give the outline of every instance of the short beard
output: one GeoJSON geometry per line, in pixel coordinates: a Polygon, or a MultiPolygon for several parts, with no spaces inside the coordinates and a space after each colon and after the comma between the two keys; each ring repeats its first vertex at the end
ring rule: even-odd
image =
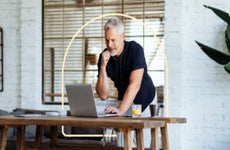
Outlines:
{"type": "Polygon", "coordinates": [[[110,54],[112,57],[116,56],[116,53],[115,52],[111,52],[110,54]]]}

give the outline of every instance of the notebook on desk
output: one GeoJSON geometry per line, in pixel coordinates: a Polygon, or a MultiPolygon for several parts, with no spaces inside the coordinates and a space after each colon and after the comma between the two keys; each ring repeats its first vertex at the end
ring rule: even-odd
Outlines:
{"type": "Polygon", "coordinates": [[[69,104],[70,110],[70,112],[72,116],[85,117],[105,117],[118,116],[118,114],[98,114],[97,112],[96,105],[92,88],[93,87],[89,84],[67,84],[66,86],[66,90],[69,104]]]}

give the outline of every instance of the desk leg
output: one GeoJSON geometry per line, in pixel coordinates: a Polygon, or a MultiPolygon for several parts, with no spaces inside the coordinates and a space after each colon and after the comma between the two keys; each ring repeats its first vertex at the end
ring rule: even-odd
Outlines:
{"type": "Polygon", "coordinates": [[[8,134],[8,127],[6,126],[3,127],[2,136],[1,134],[2,139],[0,140],[2,140],[1,143],[1,150],[5,150],[6,149],[8,134]]]}
{"type": "Polygon", "coordinates": [[[151,131],[151,150],[159,150],[158,143],[158,128],[152,128],[151,131]]]}
{"type": "Polygon", "coordinates": [[[25,133],[25,126],[20,126],[18,127],[17,128],[17,142],[16,149],[19,150],[23,150],[24,148],[25,133]]]}
{"type": "Polygon", "coordinates": [[[145,148],[144,147],[143,134],[143,130],[142,129],[138,129],[137,131],[136,129],[136,136],[137,146],[137,150],[144,150],[145,148]]]}
{"type": "Polygon", "coordinates": [[[132,146],[131,135],[131,129],[122,129],[122,131],[124,134],[124,150],[132,150],[132,146]]]}
{"type": "Polygon", "coordinates": [[[39,125],[37,125],[36,128],[36,133],[35,137],[34,148],[38,148],[42,142],[42,136],[43,130],[43,126],[39,125]]]}
{"type": "Polygon", "coordinates": [[[161,127],[161,132],[162,142],[163,150],[169,150],[169,146],[168,133],[168,128],[166,123],[164,127],[161,127]]]}
{"type": "Polygon", "coordinates": [[[50,130],[51,129],[50,133],[51,131],[50,137],[51,135],[50,140],[50,144],[51,148],[57,147],[56,146],[58,133],[58,126],[51,126],[50,130]]]}
{"type": "Polygon", "coordinates": [[[2,126],[0,126],[0,139],[2,139],[3,134],[3,130],[5,128],[2,126]]]}

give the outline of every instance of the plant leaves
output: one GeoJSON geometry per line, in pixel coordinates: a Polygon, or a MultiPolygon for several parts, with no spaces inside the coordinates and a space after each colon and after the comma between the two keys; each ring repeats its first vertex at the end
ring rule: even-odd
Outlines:
{"type": "Polygon", "coordinates": [[[224,68],[229,74],[230,72],[230,64],[228,64],[224,66],[224,68]]]}
{"type": "Polygon", "coordinates": [[[203,51],[204,52],[213,60],[222,65],[224,65],[230,62],[230,55],[224,53],[212,48],[207,46],[203,44],[198,42],[199,41],[195,41],[200,47],[203,51]]]}
{"type": "Polygon", "coordinates": [[[230,54],[230,25],[228,25],[226,30],[225,33],[225,41],[229,52],[230,54]]]}
{"type": "Polygon", "coordinates": [[[210,9],[219,17],[225,22],[228,24],[230,24],[230,17],[228,13],[216,8],[210,6],[204,5],[203,6],[210,9]]]}

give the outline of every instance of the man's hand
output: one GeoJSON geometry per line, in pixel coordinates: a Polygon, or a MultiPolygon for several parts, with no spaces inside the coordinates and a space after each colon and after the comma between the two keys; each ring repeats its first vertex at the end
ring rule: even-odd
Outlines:
{"type": "Polygon", "coordinates": [[[102,59],[101,64],[102,66],[106,66],[111,56],[110,52],[107,50],[103,52],[102,55],[102,59]]]}
{"type": "Polygon", "coordinates": [[[114,114],[123,115],[124,114],[121,110],[116,107],[112,106],[107,106],[109,107],[106,107],[104,111],[106,115],[107,114],[114,114]]]}

